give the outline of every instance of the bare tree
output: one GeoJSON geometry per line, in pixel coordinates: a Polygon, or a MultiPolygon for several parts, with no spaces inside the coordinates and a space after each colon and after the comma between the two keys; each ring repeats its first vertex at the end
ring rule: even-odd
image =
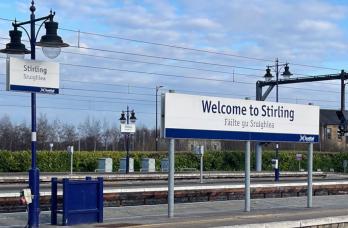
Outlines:
{"type": "Polygon", "coordinates": [[[15,151],[28,149],[30,147],[31,139],[31,131],[24,121],[22,123],[17,125],[13,127],[13,142],[17,142],[15,143],[13,143],[12,150],[15,151]]]}
{"type": "Polygon", "coordinates": [[[111,126],[109,133],[110,131],[110,135],[112,151],[118,150],[118,145],[120,141],[121,134],[119,129],[115,126],[113,126],[112,128],[111,126]]]}
{"type": "Polygon", "coordinates": [[[87,117],[85,121],[80,126],[80,131],[82,134],[84,138],[86,145],[87,148],[85,149],[90,150],[88,149],[93,148],[93,151],[96,151],[97,149],[98,144],[100,143],[101,133],[101,125],[100,120],[92,119],[91,121],[90,117],[87,117]],[[90,143],[88,142],[92,142],[92,146],[90,143]]]}
{"type": "Polygon", "coordinates": [[[2,149],[7,150],[12,150],[13,138],[13,129],[11,121],[9,116],[7,114],[0,119],[0,144],[2,149]]]}
{"type": "Polygon", "coordinates": [[[64,147],[66,147],[70,145],[74,145],[75,141],[76,142],[78,135],[76,129],[77,128],[73,125],[67,124],[63,124],[62,126],[61,139],[64,143],[64,147]]]}
{"type": "Polygon", "coordinates": [[[102,127],[101,137],[105,151],[107,151],[109,140],[110,142],[111,134],[108,122],[104,119],[102,127]]]}
{"type": "Polygon", "coordinates": [[[37,146],[39,150],[41,150],[45,149],[46,143],[48,143],[49,135],[50,130],[51,132],[51,127],[46,116],[47,115],[40,114],[40,115],[37,121],[37,146]]]}

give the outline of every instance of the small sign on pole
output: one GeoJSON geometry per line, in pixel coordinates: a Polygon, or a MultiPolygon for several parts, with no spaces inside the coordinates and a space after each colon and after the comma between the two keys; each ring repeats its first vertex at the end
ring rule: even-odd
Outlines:
{"type": "Polygon", "coordinates": [[[348,166],[348,160],[344,160],[343,163],[344,172],[345,174],[348,166]]]}
{"type": "Polygon", "coordinates": [[[204,154],[204,146],[196,146],[195,148],[195,152],[198,156],[199,155],[203,156],[204,154]]]}
{"type": "Polygon", "coordinates": [[[132,134],[136,132],[136,128],[135,124],[131,124],[133,123],[129,124],[121,124],[121,133],[130,133],[132,134]]]}
{"type": "Polygon", "coordinates": [[[296,154],[296,159],[298,162],[299,171],[301,171],[301,166],[302,154],[296,154]]]}
{"type": "Polygon", "coordinates": [[[301,161],[302,159],[302,154],[296,154],[296,160],[301,161]]]}
{"type": "Polygon", "coordinates": [[[203,160],[204,150],[204,146],[202,145],[195,147],[195,152],[200,158],[200,183],[203,183],[203,160]]]}
{"type": "Polygon", "coordinates": [[[72,146],[68,146],[67,149],[67,151],[70,155],[70,175],[74,174],[73,173],[73,159],[74,147],[72,146]]]}

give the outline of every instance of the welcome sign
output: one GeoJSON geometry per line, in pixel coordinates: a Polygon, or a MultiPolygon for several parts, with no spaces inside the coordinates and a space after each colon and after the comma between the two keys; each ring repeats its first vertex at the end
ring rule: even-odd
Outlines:
{"type": "Polygon", "coordinates": [[[59,64],[57,63],[32,60],[28,60],[16,58],[11,57],[8,62],[7,69],[7,90],[17,91],[32,92],[42,93],[59,94],[59,64]]]}
{"type": "Polygon", "coordinates": [[[200,96],[172,93],[166,93],[164,98],[162,111],[164,112],[163,127],[163,133],[165,138],[188,138],[211,139],[246,140],[256,141],[297,142],[319,142],[319,106],[256,101],[214,97],[200,96]]]}

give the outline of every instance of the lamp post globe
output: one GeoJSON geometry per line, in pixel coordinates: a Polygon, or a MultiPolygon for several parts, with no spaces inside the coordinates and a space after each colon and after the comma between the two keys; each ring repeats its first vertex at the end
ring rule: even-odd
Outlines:
{"type": "Polygon", "coordinates": [[[64,43],[61,37],[57,35],[58,23],[53,21],[53,17],[55,14],[54,12],[53,15],[51,10],[49,21],[45,22],[45,24],[46,34],[41,37],[40,42],[36,42],[36,46],[41,46],[43,52],[46,57],[53,59],[57,57],[60,53],[62,47],[66,47],[70,46],[66,43],[64,43]]]}
{"type": "Polygon", "coordinates": [[[290,79],[290,76],[294,75],[289,71],[289,67],[287,63],[286,63],[284,67],[284,72],[282,74],[283,78],[286,80],[290,79]]]}
{"type": "Polygon", "coordinates": [[[273,77],[272,73],[271,75],[271,70],[269,66],[268,66],[266,70],[266,72],[264,76],[266,82],[267,81],[271,81],[273,77]]]}
{"type": "Polygon", "coordinates": [[[136,120],[135,114],[134,110],[132,110],[131,115],[129,119],[132,124],[135,124],[136,120]]]}
{"type": "Polygon", "coordinates": [[[10,42],[6,44],[6,48],[0,50],[0,53],[4,53],[7,54],[7,58],[13,57],[20,58],[24,58],[25,54],[29,54],[31,52],[30,51],[26,49],[25,45],[21,43],[22,32],[17,29],[17,27],[14,27],[14,29],[9,31],[10,41],[10,42]]]}
{"type": "Polygon", "coordinates": [[[119,119],[121,124],[125,124],[126,122],[125,114],[124,111],[122,111],[121,116],[119,119]]]}

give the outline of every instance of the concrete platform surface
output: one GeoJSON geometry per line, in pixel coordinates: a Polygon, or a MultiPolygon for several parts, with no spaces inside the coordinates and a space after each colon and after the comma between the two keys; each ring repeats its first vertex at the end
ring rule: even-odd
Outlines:
{"type": "MultiPolygon", "coordinates": [[[[251,204],[252,208],[252,212],[244,212],[244,201],[242,200],[175,204],[175,217],[170,219],[167,216],[167,204],[156,205],[104,208],[104,223],[100,224],[79,225],[74,227],[98,227],[102,228],[117,227],[218,227],[231,227],[235,226],[240,227],[298,227],[320,225],[331,223],[348,223],[348,195],[333,195],[329,196],[321,196],[313,197],[313,208],[306,208],[306,197],[279,198],[263,199],[252,199],[251,204]]],[[[7,227],[24,227],[27,220],[27,213],[0,213],[0,228],[7,227]]],[[[50,225],[50,212],[41,212],[41,227],[55,227],[50,225]]]]}

